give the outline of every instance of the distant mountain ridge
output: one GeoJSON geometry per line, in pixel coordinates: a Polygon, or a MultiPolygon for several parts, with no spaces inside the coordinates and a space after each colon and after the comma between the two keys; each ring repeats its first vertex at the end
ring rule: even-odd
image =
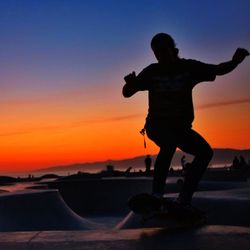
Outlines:
{"type": "MultiPolygon", "coordinates": [[[[138,156],[133,158],[118,160],[110,160],[95,162],[78,163],[74,164],[49,167],[37,170],[36,172],[44,172],[67,171],[78,171],[87,172],[92,170],[94,171],[101,170],[105,170],[107,165],[113,165],[117,169],[122,170],[126,170],[129,166],[136,169],[140,169],[138,168],[144,169],[144,162],[145,156],[138,156]]],[[[235,149],[231,149],[216,148],[214,151],[214,156],[212,160],[211,165],[215,165],[222,164],[229,165],[232,163],[234,156],[243,156],[247,162],[250,160],[250,149],[241,150],[235,149]]],[[[184,155],[186,155],[186,160],[191,161],[193,157],[180,151],[177,151],[174,156],[172,162],[172,166],[180,166],[181,158],[184,155]]],[[[153,162],[155,161],[156,155],[151,155],[153,162]]]]}

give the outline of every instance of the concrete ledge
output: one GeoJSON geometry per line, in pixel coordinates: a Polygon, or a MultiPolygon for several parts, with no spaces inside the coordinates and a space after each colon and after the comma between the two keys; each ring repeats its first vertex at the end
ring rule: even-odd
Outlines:
{"type": "Polygon", "coordinates": [[[165,249],[186,250],[199,250],[197,249],[210,250],[215,249],[226,250],[237,249],[239,246],[241,250],[249,250],[250,244],[250,228],[246,227],[224,226],[208,226],[197,229],[183,230],[172,230],[155,228],[151,229],[116,230],[104,230],[82,231],[52,231],[0,233],[0,249],[3,250],[9,249],[16,250],[41,249],[45,250],[49,249],[58,250],[68,249],[75,250],[88,250],[92,249],[99,250],[104,250],[119,249],[123,250],[127,249],[138,250],[149,250],[156,249],[161,250],[165,249]]]}

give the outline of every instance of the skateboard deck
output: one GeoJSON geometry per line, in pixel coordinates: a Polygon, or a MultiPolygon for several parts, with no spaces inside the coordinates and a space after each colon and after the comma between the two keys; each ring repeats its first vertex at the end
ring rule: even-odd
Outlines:
{"type": "Polygon", "coordinates": [[[185,209],[176,203],[173,199],[169,198],[157,198],[149,194],[138,194],[133,196],[129,199],[128,204],[129,208],[138,216],[140,216],[141,220],[141,225],[143,226],[149,224],[155,223],[157,225],[161,225],[161,227],[182,228],[189,227],[193,227],[200,226],[206,223],[206,217],[204,213],[192,212],[189,210],[185,209]]]}

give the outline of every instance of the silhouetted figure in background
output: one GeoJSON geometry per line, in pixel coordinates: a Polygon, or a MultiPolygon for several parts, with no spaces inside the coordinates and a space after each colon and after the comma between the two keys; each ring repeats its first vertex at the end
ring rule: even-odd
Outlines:
{"type": "Polygon", "coordinates": [[[247,167],[247,163],[245,159],[241,154],[240,157],[239,163],[240,169],[246,169],[247,167]]]}
{"type": "Polygon", "coordinates": [[[174,168],[172,166],[169,170],[169,174],[172,175],[174,174],[174,168]]]}
{"type": "Polygon", "coordinates": [[[236,155],[233,160],[232,167],[234,169],[239,169],[240,168],[239,161],[238,157],[236,155]]]}
{"type": "Polygon", "coordinates": [[[181,158],[182,174],[185,175],[186,165],[186,159],[185,161],[186,156],[184,154],[181,158]]]}
{"type": "Polygon", "coordinates": [[[181,190],[177,201],[184,206],[190,206],[193,194],[213,155],[213,150],[203,137],[192,129],[192,123],[194,119],[193,103],[192,98],[192,89],[197,84],[204,81],[214,81],[217,75],[223,75],[228,73],[235,69],[249,54],[247,50],[243,49],[237,49],[232,60],[218,65],[206,64],[199,61],[183,59],[179,58],[175,42],[170,35],[163,33],[159,33],[152,38],[151,47],[158,62],[150,65],[141,71],[136,77],[135,71],[124,77],[126,83],[123,88],[123,93],[124,97],[130,97],[137,92],[147,90],[149,94],[149,107],[145,127],[147,136],[159,146],[160,150],[155,163],[154,169],[153,194],[157,197],[162,197],[171,161],[177,147],[186,153],[194,155],[194,159],[187,173],[181,190]]]}
{"type": "Polygon", "coordinates": [[[124,173],[127,178],[130,174],[132,169],[132,168],[133,167],[129,167],[129,169],[128,167],[124,173]]]}
{"type": "Polygon", "coordinates": [[[184,169],[185,167],[186,159],[185,161],[186,156],[184,154],[181,158],[181,164],[184,169]]]}
{"type": "Polygon", "coordinates": [[[151,159],[150,155],[147,155],[144,161],[145,165],[145,172],[148,177],[150,175],[150,171],[152,163],[152,159],[151,159]]]}

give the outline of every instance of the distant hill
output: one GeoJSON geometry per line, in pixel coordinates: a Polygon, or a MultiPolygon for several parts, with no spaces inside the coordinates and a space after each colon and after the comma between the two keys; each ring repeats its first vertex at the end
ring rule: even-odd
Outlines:
{"type": "MultiPolygon", "coordinates": [[[[37,172],[52,172],[65,171],[74,172],[81,171],[83,172],[104,170],[107,165],[113,165],[116,169],[125,170],[129,167],[140,169],[138,168],[144,169],[144,160],[145,156],[139,156],[137,157],[120,160],[111,160],[96,162],[78,163],[69,165],[55,166],[37,170],[37,172]]],[[[220,164],[231,165],[232,161],[235,156],[239,156],[242,155],[248,162],[250,159],[250,149],[245,150],[229,149],[214,149],[214,156],[211,165],[216,165],[220,164]]],[[[184,153],[179,151],[177,151],[174,156],[172,162],[172,166],[180,166],[180,160],[184,153]]],[[[187,161],[191,161],[193,157],[185,153],[187,161]]],[[[156,155],[152,155],[153,162],[155,161],[156,155]]]]}

